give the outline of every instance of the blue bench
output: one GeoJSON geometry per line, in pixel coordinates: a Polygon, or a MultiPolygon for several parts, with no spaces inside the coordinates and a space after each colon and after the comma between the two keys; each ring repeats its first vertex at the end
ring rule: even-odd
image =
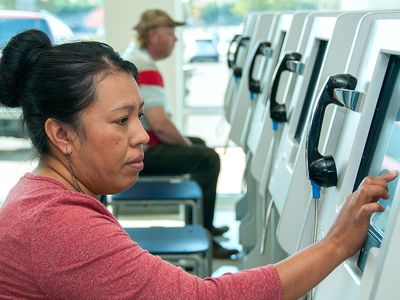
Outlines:
{"type": "Polygon", "coordinates": [[[138,228],[123,228],[128,233],[132,240],[152,254],[160,257],[176,265],[184,268],[191,267],[193,274],[202,277],[207,277],[211,275],[212,254],[211,239],[210,234],[201,225],[189,225],[182,227],[160,227],[138,228]]]}
{"type": "Polygon", "coordinates": [[[193,217],[193,224],[202,224],[202,194],[200,186],[195,181],[191,180],[176,181],[171,180],[169,181],[139,181],[127,190],[111,196],[110,199],[110,204],[113,209],[113,214],[118,218],[121,205],[183,205],[186,213],[188,207],[190,209],[193,217]]]}

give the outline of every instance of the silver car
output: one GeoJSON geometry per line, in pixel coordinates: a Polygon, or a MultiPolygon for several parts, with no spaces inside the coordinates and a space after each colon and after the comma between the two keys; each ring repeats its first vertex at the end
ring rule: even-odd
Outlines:
{"type": "MultiPolygon", "coordinates": [[[[67,25],[55,16],[46,12],[34,12],[11,10],[0,10],[0,59],[1,57],[1,49],[7,44],[10,39],[18,33],[30,29],[37,29],[46,33],[55,45],[56,44],[60,43],[73,39],[73,32],[67,25]]],[[[0,107],[0,136],[15,136],[19,137],[24,135],[21,125],[19,121],[21,113],[21,109],[12,109],[0,107]]]]}

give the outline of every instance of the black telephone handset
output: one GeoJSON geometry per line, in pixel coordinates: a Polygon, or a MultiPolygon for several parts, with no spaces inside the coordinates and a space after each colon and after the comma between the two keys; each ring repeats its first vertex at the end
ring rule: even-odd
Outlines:
{"type": "Polygon", "coordinates": [[[233,74],[235,78],[240,78],[242,75],[243,71],[242,67],[237,66],[237,61],[240,49],[240,48],[248,46],[250,39],[250,37],[246,36],[240,36],[237,40],[237,42],[238,44],[234,54],[234,57],[232,66],[233,74]]]}
{"type": "Polygon", "coordinates": [[[285,104],[279,104],[276,100],[277,93],[280,80],[281,76],[284,71],[288,71],[296,73],[301,74],[302,71],[298,68],[301,58],[301,54],[296,52],[291,52],[285,54],[281,62],[275,72],[275,73],[271,90],[270,103],[270,116],[274,124],[277,123],[283,123],[287,121],[286,109],[285,104]]]}
{"type": "Polygon", "coordinates": [[[271,55],[272,51],[270,42],[265,41],[259,43],[253,56],[249,71],[248,78],[248,82],[249,90],[251,94],[260,94],[261,92],[261,84],[259,79],[254,79],[253,76],[253,72],[256,59],[259,55],[266,56],[264,57],[268,57],[271,55]]]}
{"type": "Polygon", "coordinates": [[[236,34],[232,39],[229,44],[228,50],[227,53],[227,61],[228,67],[230,70],[233,66],[234,62],[234,58],[237,47],[237,42],[241,35],[240,34],[236,34]],[[235,49],[233,46],[235,45],[236,46],[235,49]],[[233,48],[234,49],[236,50],[234,52],[233,48]]]}
{"type": "Polygon", "coordinates": [[[329,77],[319,96],[318,102],[312,117],[311,125],[308,133],[306,147],[306,159],[307,163],[308,177],[312,183],[322,187],[329,187],[336,186],[337,182],[337,172],[334,158],[330,155],[325,156],[319,153],[318,147],[322,125],[326,108],[330,104],[334,104],[340,106],[344,106],[344,104],[338,100],[335,94],[334,89],[354,90],[358,80],[353,76],[349,74],[337,74],[329,77]]]}

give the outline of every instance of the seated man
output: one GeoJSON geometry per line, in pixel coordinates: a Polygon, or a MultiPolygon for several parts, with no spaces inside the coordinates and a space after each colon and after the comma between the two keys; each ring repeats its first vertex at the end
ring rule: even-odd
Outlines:
{"type": "MultiPolygon", "coordinates": [[[[165,94],[163,78],[156,66],[155,62],[167,58],[171,53],[177,40],[175,34],[175,27],[185,23],[175,21],[165,12],[158,10],[149,10],[143,13],[138,23],[134,28],[137,32],[137,46],[132,42],[122,56],[133,63],[139,68],[139,78],[138,82],[145,105],[145,115],[144,126],[150,137],[150,141],[145,150],[144,167],[142,174],[188,174],[201,186],[203,197],[204,226],[214,236],[221,235],[228,230],[228,227],[217,228],[213,226],[213,220],[215,207],[217,182],[220,169],[220,160],[218,154],[212,149],[207,147],[204,141],[200,138],[186,137],[181,134],[170,119],[170,109],[165,94]]],[[[214,240],[213,245],[214,258],[228,258],[239,251],[233,249],[226,249],[214,240]]]]}

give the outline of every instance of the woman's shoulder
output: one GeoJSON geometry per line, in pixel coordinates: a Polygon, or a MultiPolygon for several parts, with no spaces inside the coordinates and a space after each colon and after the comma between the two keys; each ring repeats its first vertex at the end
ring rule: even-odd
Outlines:
{"type": "Polygon", "coordinates": [[[26,190],[23,196],[16,201],[21,201],[19,208],[20,212],[22,206],[25,209],[24,218],[31,223],[30,227],[41,240],[46,241],[50,237],[55,238],[60,235],[65,239],[71,238],[73,241],[77,235],[81,236],[85,232],[90,231],[92,227],[97,227],[101,224],[106,224],[118,230],[121,228],[118,222],[108,209],[97,199],[82,193],[69,190],[59,183],[49,178],[26,173],[24,177],[21,181],[26,190]]]}
{"type": "Polygon", "coordinates": [[[113,217],[98,199],[79,192],[70,191],[60,183],[50,178],[42,176],[38,176],[31,173],[26,173],[10,192],[4,204],[5,207],[10,206],[17,210],[23,209],[25,217],[29,217],[29,213],[34,218],[50,220],[52,216],[69,214],[70,210],[74,214],[99,214],[113,217]]]}

